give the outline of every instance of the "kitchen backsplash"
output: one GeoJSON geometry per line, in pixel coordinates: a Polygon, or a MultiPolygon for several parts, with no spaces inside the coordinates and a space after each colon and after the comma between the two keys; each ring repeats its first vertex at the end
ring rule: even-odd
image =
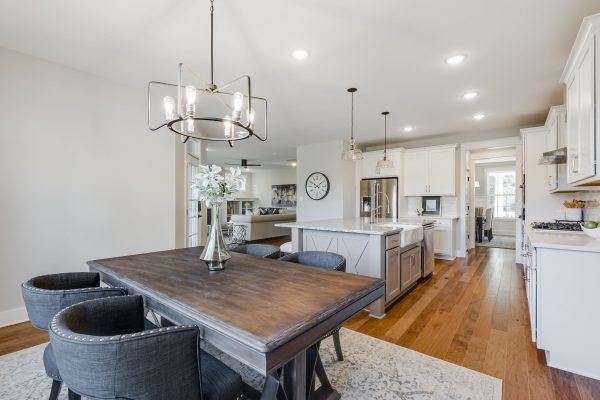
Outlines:
{"type": "Polygon", "coordinates": [[[600,220],[600,191],[587,191],[585,192],[580,192],[574,193],[573,199],[582,200],[586,202],[586,204],[583,210],[584,220],[592,220],[596,221],[600,220]]]}
{"type": "MultiPolygon", "coordinates": [[[[456,196],[441,196],[441,216],[458,216],[458,204],[456,196]]],[[[418,196],[416,197],[407,197],[407,214],[411,216],[417,215],[416,209],[422,207],[422,197],[418,196]]]]}

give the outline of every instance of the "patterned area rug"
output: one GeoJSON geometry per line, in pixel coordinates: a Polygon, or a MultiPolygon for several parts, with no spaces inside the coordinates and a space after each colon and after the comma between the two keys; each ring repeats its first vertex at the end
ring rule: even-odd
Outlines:
{"type": "MultiPolygon", "coordinates": [[[[321,349],[321,355],[332,384],[342,395],[343,399],[460,400],[502,400],[502,381],[498,379],[386,342],[346,329],[341,330],[341,340],[345,358],[343,362],[336,362],[332,339],[325,339],[321,349]]],[[[45,344],[0,357],[0,399],[8,400],[35,399],[43,399],[48,397],[51,381],[45,375],[42,362],[42,354],[45,344]]],[[[252,370],[226,357],[213,349],[207,349],[242,374],[245,381],[259,389],[262,385],[262,378],[252,370]]],[[[66,389],[62,389],[60,400],[66,400],[66,389]]]]}

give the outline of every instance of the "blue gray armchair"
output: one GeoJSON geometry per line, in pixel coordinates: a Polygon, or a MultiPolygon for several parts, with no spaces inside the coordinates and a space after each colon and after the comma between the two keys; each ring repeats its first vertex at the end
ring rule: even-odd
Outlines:
{"type": "Polygon", "coordinates": [[[50,324],[50,340],[56,355],[56,360],[63,380],[74,394],[72,399],[79,399],[81,395],[93,399],[129,399],[144,400],[175,399],[236,400],[244,393],[241,376],[199,348],[199,329],[195,326],[174,326],[144,330],[144,304],[141,296],[124,296],[87,301],[67,308],[56,315],[50,324]]]}
{"type": "MultiPolygon", "coordinates": [[[[301,252],[293,253],[280,258],[280,260],[305,265],[345,272],[346,268],[346,259],[342,256],[336,253],[319,251],[303,251],[301,252]]],[[[340,328],[339,327],[324,337],[324,338],[332,336],[338,361],[343,361],[343,356],[339,333],[340,328]]]]}
{"type": "Polygon", "coordinates": [[[246,254],[264,258],[278,259],[280,255],[280,251],[279,247],[270,245],[262,244],[246,244],[244,245],[233,246],[229,248],[229,251],[233,252],[246,254]]]}
{"type": "MultiPolygon", "coordinates": [[[[60,311],[66,307],[87,300],[112,296],[122,296],[126,294],[126,288],[116,288],[100,287],[100,277],[98,273],[80,272],[73,272],[39,276],[31,279],[21,285],[22,293],[29,319],[35,328],[48,332],[50,320],[60,311]]],[[[62,380],[56,364],[54,352],[50,344],[44,349],[43,360],[46,373],[53,381],[49,400],[56,400],[60,391],[62,380]]]]}

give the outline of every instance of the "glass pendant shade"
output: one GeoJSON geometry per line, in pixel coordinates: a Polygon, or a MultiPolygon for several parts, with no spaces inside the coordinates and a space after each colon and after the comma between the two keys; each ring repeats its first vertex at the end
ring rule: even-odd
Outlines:
{"type": "Polygon", "coordinates": [[[341,158],[342,160],[353,161],[361,160],[364,158],[362,152],[356,145],[353,135],[353,119],[354,101],[353,103],[354,93],[358,90],[355,88],[350,88],[346,91],[350,93],[352,98],[351,105],[351,134],[348,148],[343,151],[341,158]]]}
{"type": "Polygon", "coordinates": [[[353,139],[352,139],[349,144],[348,148],[343,151],[342,156],[342,160],[353,161],[361,160],[364,158],[363,153],[355,144],[353,139]]]}
{"type": "Polygon", "coordinates": [[[393,161],[387,158],[387,116],[390,113],[386,111],[381,113],[384,117],[384,147],[383,158],[377,162],[376,167],[376,173],[380,174],[382,169],[387,169],[394,168],[394,164],[393,161]]]}

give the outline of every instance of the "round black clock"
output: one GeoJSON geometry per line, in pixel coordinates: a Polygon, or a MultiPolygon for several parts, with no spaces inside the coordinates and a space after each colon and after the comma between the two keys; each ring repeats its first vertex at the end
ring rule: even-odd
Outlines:
{"type": "Polygon", "coordinates": [[[330,183],[326,175],[320,172],[315,172],[310,174],[306,181],[305,185],[305,189],[307,194],[311,199],[316,200],[320,200],[327,196],[330,188],[330,183]]]}

